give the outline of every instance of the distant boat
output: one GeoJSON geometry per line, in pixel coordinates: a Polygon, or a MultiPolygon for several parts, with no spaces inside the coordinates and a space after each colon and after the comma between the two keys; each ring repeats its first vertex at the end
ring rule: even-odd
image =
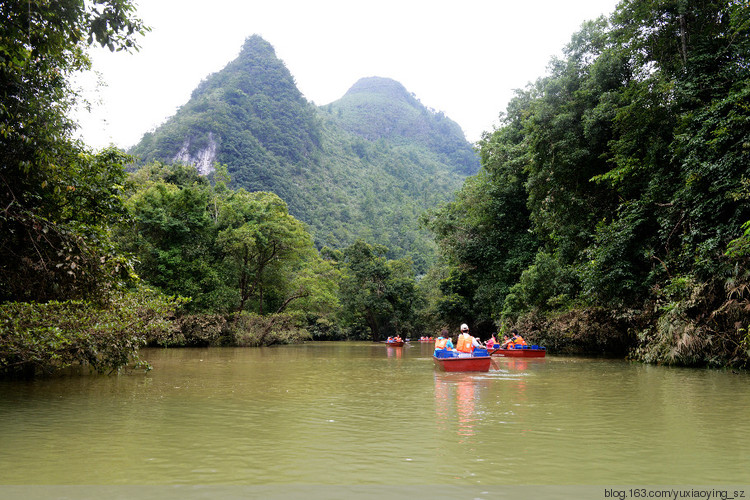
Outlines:
{"type": "Polygon", "coordinates": [[[442,370],[448,372],[470,371],[479,372],[486,372],[489,370],[492,359],[489,355],[480,356],[454,357],[438,357],[434,355],[433,356],[434,363],[442,370]]]}
{"type": "Polygon", "coordinates": [[[531,346],[521,346],[511,349],[497,349],[491,352],[491,356],[506,357],[538,358],[545,357],[546,355],[546,348],[535,345],[531,346]]]}
{"type": "Polygon", "coordinates": [[[392,341],[386,341],[386,345],[390,347],[399,347],[403,346],[405,342],[403,340],[397,341],[392,341]]]}

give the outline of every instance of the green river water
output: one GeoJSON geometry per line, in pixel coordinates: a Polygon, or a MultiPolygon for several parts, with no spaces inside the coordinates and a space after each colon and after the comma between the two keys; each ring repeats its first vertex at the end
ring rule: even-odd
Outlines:
{"type": "MultiPolygon", "coordinates": [[[[750,485],[750,376],[724,371],[649,366],[616,360],[550,356],[543,359],[499,359],[488,373],[444,373],[433,367],[431,344],[413,343],[402,348],[389,348],[382,344],[341,342],[260,348],[148,349],[142,353],[155,369],[112,376],[65,377],[24,382],[0,381],[0,498],[136,498],[254,498],[420,498],[448,497],[485,498],[556,497],[548,487],[556,486],[563,497],[617,498],[616,485],[690,485],[695,493],[722,485],[750,485]]],[[[634,489],[626,497],[653,496],[652,491],[634,489]]]]}

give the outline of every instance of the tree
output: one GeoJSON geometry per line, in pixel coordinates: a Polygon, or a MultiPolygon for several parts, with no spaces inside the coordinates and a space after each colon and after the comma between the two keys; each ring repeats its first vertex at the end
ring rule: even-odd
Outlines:
{"type": "Polygon", "coordinates": [[[146,282],[164,292],[192,298],[186,309],[196,313],[224,313],[241,308],[261,313],[281,313],[288,310],[303,310],[311,316],[334,314],[337,307],[336,270],[314,250],[306,227],[289,214],[283,201],[272,193],[233,191],[226,186],[230,179],[224,166],[216,165],[211,180],[198,174],[195,167],[178,164],[166,165],[157,162],[143,167],[131,175],[128,183],[131,194],[126,203],[132,222],[118,231],[118,241],[137,258],[136,269],[146,282]]]}
{"type": "MultiPolygon", "coordinates": [[[[638,332],[644,343],[634,356],[651,361],[715,364],[719,358],[737,366],[746,363],[747,273],[743,224],[750,218],[746,195],[750,137],[748,100],[750,75],[750,11],[745,3],[729,0],[694,2],[685,0],[623,1],[611,17],[586,23],[565,49],[565,58],[552,61],[550,74],[516,95],[501,128],[485,136],[479,147],[485,172],[467,182],[455,203],[446,207],[430,222],[451,271],[446,278],[446,305],[459,309],[482,295],[482,279],[496,277],[503,264],[513,267],[502,242],[522,240],[523,228],[532,230],[540,245],[535,259],[515,260],[515,279],[501,313],[512,318],[533,310],[552,323],[570,311],[569,318],[586,318],[586,310],[603,309],[620,331],[638,332]],[[509,226],[501,217],[508,211],[502,195],[515,185],[515,199],[524,200],[527,212],[515,208],[519,220],[509,226]]],[[[498,312],[496,299],[490,311],[498,312]]]]}
{"type": "Polygon", "coordinates": [[[219,214],[219,231],[217,242],[231,264],[239,292],[238,312],[244,310],[249,300],[254,299],[257,312],[263,316],[265,309],[266,295],[280,280],[281,273],[291,265],[295,264],[313,251],[312,240],[304,225],[288,213],[287,206],[276,194],[264,192],[249,193],[240,189],[228,197],[219,214]]]}
{"type": "Polygon", "coordinates": [[[90,68],[86,48],[95,42],[114,51],[136,49],[136,37],[147,30],[134,15],[134,7],[129,0],[58,0],[12,0],[0,2],[0,303],[0,371],[32,373],[37,369],[49,371],[72,364],[84,364],[98,371],[117,370],[137,356],[137,350],[150,334],[163,333],[166,328],[164,320],[181,303],[143,288],[134,291],[125,286],[136,284],[128,258],[120,252],[111,236],[113,228],[127,216],[121,197],[125,175],[123,165],[132,159],[111,147],[95,154],[71,137],[76,125],[67,115],[79,98],[68,82],[73,73],[90,68]]]}
{"type": "Polygon", "coordinates": [[[388,248],[378,245],[371,245],[363,241],[359,240],[336,255],[342,267],[342,276],[340,290],[343,320],[355,336],[367,337],[377,341],[386,336],[398,333],[404,335],[415,330],[416,324],[415,311],[421,306],[421,299],[416,286],[412,264],[407,260],[386,260],[388,248]]]}
{"type": "Polygon", "coordinates": [[[493,320],[499,317],[507,295],[525,267],[533,261],[538,242],[531,230],[530,212],[527,207],[528,149],[524,139],[522,120],[528,100],[527,96],[519,95],[510,106],[504,119],[506,126],[481,138],[479,149],[482,169],[476,176],[468,178],[454,201],[427,213],[421,219],[422,223],[434,233],[448,269],[440,283],[442,298],[437,300],[436,308],[443,324],[457,327],[461,322],[470,321],[474,330],[482,336],[494,331],[493,320]]]}
{"type": "Polygon", "coordinates": [[[68,82],[71,75],[91,66],[85,50],[89,44],[96,42],[113,50],[131,50],[136,48],[136,36],[147,30],[133,14],[134,8],[129,0],[106,0],[89,3],[79,0],[44,1],[34,0],[11,0],[0,3],[0,184],[0,300],[48,300],[52,298],[97,297],[118,278],[123,262],[113,263],[114,274],[103,270],[100,264],[113,261],[111,244],[108,240],[109,225],[124,213],[118,197],[123,177],[122,165],[126,157],[113,149],[93,155],[71,137],[76,124],[66,116],[78,98],[68,82]]]}
{"type": "MultiPolygon", "coordinates": [[[[169,168],[164,167],[153,173],[158,178],[137,185],[137,189],[126,202],[133,222],[119,232],[119,238],[124,247],[137,257],[136,272],[151,285],[169,295],[179,295],[192,298],[186,308],[190,311],[221,311],[231,299],[234,289],[227,282],[226,273],[221,261],[221,252],[215,245],[218,229],[211,213],[217,196],[207,180],[197,175],[192,167],[177,166],[169,168]],[[186,169],[194,171],[194,177],[185,174],[186,169]]],[[[145,170],[154,170],[155,166],[145,170]]]]}

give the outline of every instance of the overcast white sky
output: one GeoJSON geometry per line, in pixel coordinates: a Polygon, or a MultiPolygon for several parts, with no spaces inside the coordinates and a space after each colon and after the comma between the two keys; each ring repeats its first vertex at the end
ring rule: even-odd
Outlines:
{"type": "Polygon", "coordinates": [[[199,82],[237,57],[245,38],[257,33],[272,45],[297,82],[297,86],[307,99],[320,106],[340,98],[359,78],[373,76],[387,77],[399,81],[427,107],[442,111],[461,126],[471,143],[498,124],[498,118],[515,90],[545,74],[551,57],[558,55],[584,21],[612,13],[619,0],[378,0],[365,2],[358,0],[137,0],[138,14],[153,30],[141,39],[141,52],[130,54],[97,50],[93,52],[94,67],[103,86],[94,85],[94,78],[81,79],[85,94],[94,104],[92,112],[78,115],[83,138],[89,146],[100,148],[112,143],[125,149],[135,144],[147,132],[161,124],[187,101],[199,82]]]}

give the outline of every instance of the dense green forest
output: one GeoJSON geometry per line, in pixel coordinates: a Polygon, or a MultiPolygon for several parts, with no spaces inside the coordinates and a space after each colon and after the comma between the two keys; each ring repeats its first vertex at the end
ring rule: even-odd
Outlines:
{"type": "Polygon", "coordinates": [[[129,2],[113,0],[94,10],[75,0],[39,3],[18,0],[0,3],[0,88],[3,94],[0,109],[0,354],[0,371],[26,373],[84,362],[98,371],[109,371],[137,358],[137,349],[148,336],[157,337],[169,330],[165,320],[180,302],[161,295],[134,281],[130,258],[119,251],[110,231],[127,215],[121,194],[126,157],[114,149],[94,153],[71,137],[76,124],[67,117],[77,97],[69,82],[71,74],[91,67],[85,49],[93,42],[117,51],[137,49],[137,37],[147,31],[129,2]]]}
{"type": "MultiPolygon", "coordinates": [[[[208,315],[223,331],[208,336],[191,333],[187,342],[195,344],[238,343],[237,335],[248,336],[233,327],[237,317],[247,314],[255,317],[256,325],[265,320],[268,331],[263,334],[268,342],[279,341],[269,336],[278,320],[302,332],[296,338],[356,338],[377,340],[388,333],[414,331],[416,325],[413,316],[418,297],[413,262],[409,259],[387,260],[387,248],[359,240],[346,248],[319,251],[314,247],[311,234],[303,223],[289,214],[286,203],[274,193],[227,188],[230,179],[225,168],[219,167],[211,183],[191,166],[157,164],[140,169],[129,178],[125,205],[130,215],[128,224],[119,224],[115,237],[126,253],[139,256],[133,268],[150,284],[165,294],[192,298],[182,309],[186,313],[180,320],[182,328],[195,332],[195,324],[205,322],[208,315]]],[[[285,333],[285,340],[294,340],[285,333]]]]}
{"type": "Polygon", "coordinates": [[[746,2],[624,1],[610,18],[586,22],[565,49],[565,58],[551,61],[550,74],[517,93],[503,116],[502,126],[481,138],[480,147],[483,171],[465,183],[456,201],[424,217],[436,235],[447,263],[439,307],[444,313],[470,317],[489,328],[498,320],[530,333],[553,348],[625,354],[644,361],[697,365],[746,365],[748,358],[748,237],[750,141],[750,14],[746,2]]]}
{"type": "Polygon", "coordinates": [[[374,78],[360,80],[342,99],[320,109],[305,101],[268,43],[250,36],[240,57],[202,83],[182,110],[129,154],[110,148],[96,152],[72,138],[76,125],[67,116],[78,97],[69,82],[72,74],[90,67],[85,48],[96,42],[113,50],[137,50],[137,38],[147,32],[129,0],[108,0],[95,7],[78,0],[52,3],[5,2],[0,5],[0,87],[2,91],[0,146],[0,372],[32,374],[81,363],[103,373],[139,363],[138,348],[143,345],[266,345],[310,339],[380,339],[395,332],[411,337],[467,322],[480,337],[511,327],[555,352],[606,353],[649,362],[685,365],[747,367],[749,349],[750,259],[750,12],[745,1],[624,0],[610,17],[584,23],[546,75],[515,94],[496,129],[485,133],[477,147],[482,168],[477,172],[458,127],[446,117],[425,108],[396,81],[374,78]]]}

